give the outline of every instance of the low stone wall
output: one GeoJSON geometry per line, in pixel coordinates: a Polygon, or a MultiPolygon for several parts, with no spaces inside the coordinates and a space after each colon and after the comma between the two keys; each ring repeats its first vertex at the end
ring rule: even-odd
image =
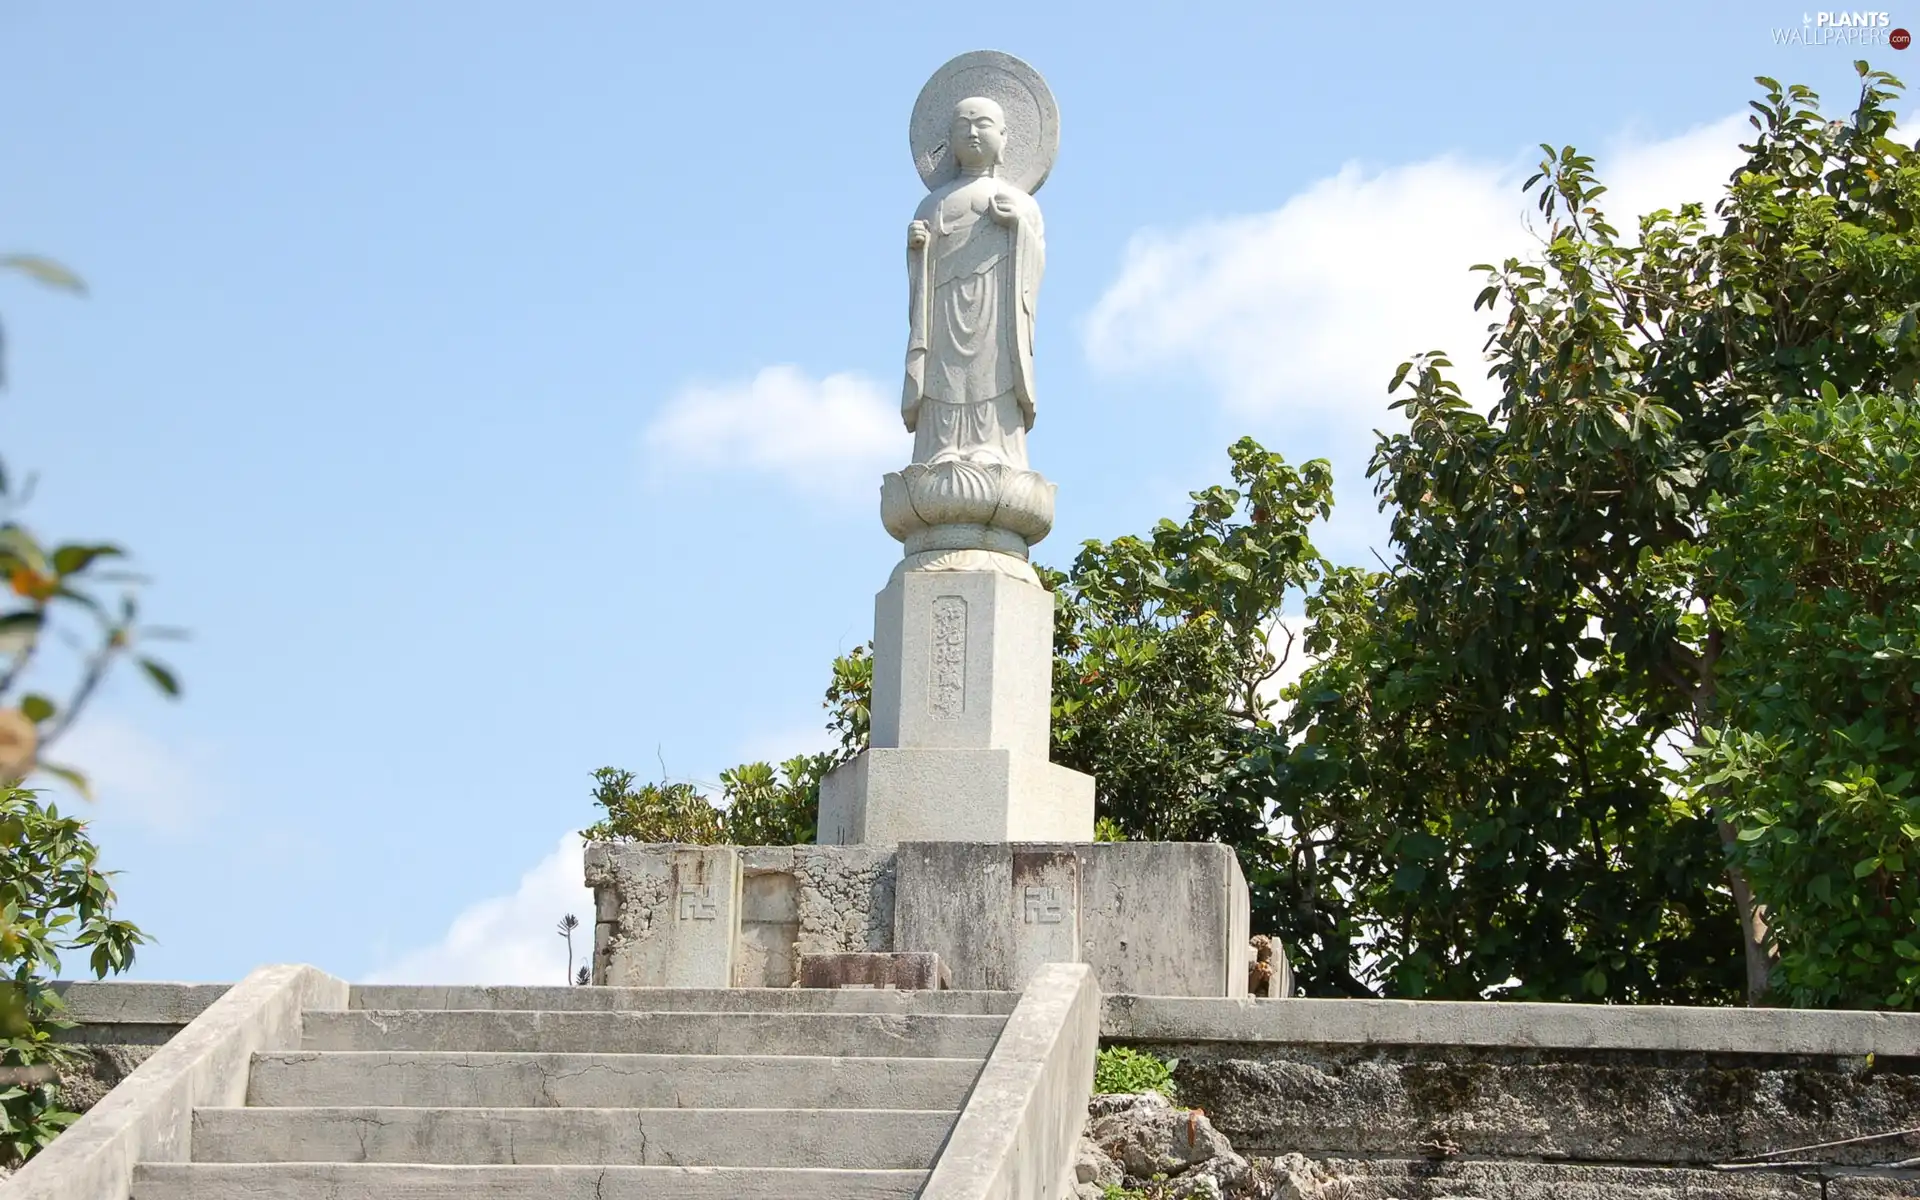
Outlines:
{"type": "Polygon", "coordinates": [[[304,1012],[346,1007],[348,985],[303,965],[262,966],[224,992],[60,1136],[0,1186],[0,1200],[127,1200],[135,1164],[188,1161],[194,1111],[200,1108],[244,1105],[253,1054],[259,1051],[294,1049],[300,1045],[304,1012]]]}
{"type": "MultiPolygon", "coordinates": [[[[1570,1161],[1710,1164],[1801,1146],[1920,1126],[1920,1062],[1778,1056],[1389,1046],[1355,1047],[1193,1044],[1153,1043],[1154,1052],[1179,1059],[1175,1074],[1183,1102],[1203,1108],[1242,1153],[1266,1155],[1537,1158],[1570,1161]]],[[[1896,1142],[1834,1148],[1834,1161],[1878,1164],[1920,1153],[1920,1143],[1896,1142]]]]}
{"type": "Polygon", "coordinates": [[[1920,1136],[1884,1138],[1786,1156],[1818,1166],[1782,1171],[1718,1170],[1739,1159],[1920,1127],[1920,1014],[1307,1000],[1275,1004],[1140,997],[1108,997],[1102,1036],[1174,1059],[1181,1103],[1202,1109],[1239,1153],[1253,1157],[1305,1156],[1352,1185],[1352,1197],[1800,1196],[1817,1197],[1920,1196],[1920,1171],[1888,1168],[1920,1155],[1920,1136]]]}
{"type": "Polygon", "coordinates": [[[79,1023],[76,1028],[57,1033],[54,1041],[81,1048],[77,1064],[60,1073],[60,1099],[70,1110],[85,1113],[109,1091],[229,989],[229,984],[192,984],[103,981],[62,981],[52,986],[66,1004],[65,1018],[79,1023]]]}

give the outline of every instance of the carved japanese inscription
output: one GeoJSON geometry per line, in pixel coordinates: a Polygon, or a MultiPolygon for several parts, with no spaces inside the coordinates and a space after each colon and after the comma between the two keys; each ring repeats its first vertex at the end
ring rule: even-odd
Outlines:
{"type": "Polygon", "coordinates": [[[960,596],[939,596],[933,602],[931,620],[931,660],[929,678],[929,712],[935,718],[958,719],[965,711],[967,635],[967,602],[960,596]]]}

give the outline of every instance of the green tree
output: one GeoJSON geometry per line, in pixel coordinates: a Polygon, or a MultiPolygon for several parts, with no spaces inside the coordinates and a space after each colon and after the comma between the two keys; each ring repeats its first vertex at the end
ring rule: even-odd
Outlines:
{"type": "Polygon", "coordinates": [[[1247,751],[1249,734],[1272,726],[1269,717],[1278,693],[1271,685],[1293,649],[1294,633],[1280,619],[1284,601],[1317,583],[1327,566],[1310,539],[1310,526],[1331,512],[1331,469],[1319,459],[1297,468],[1245,437],[1229,448],[1232,484],[1192,493],[1193,506],[1184,522],[1161,520],[1148,536],[1086,542],[1068,572],[1043,571],[1043,582],[1055,593],[1056,615],[1052,752],[1055,761],[1096,775],[1096,811],[1132,839],[1220,840],[1251,847],[1266,833],[1261,812],[1222,805],[1221,774],[1247,751]]]}
{"type": "MultiPolygon", "coordinates": [[[[137,577],[108,569],[125,556],[117,546],[100,542],[42,543],[17,516],[26,496],[12,491],[0,467],[0,574],[7,586],[0,608],[0,1166],[30,1158],[75,1117],[62,1106],[54,1068],[70,1065],[72,1053],[51,1040],[65,1026],[58,998],[46,985],[60,971],[62,950],[81,950],[97,978],[126,970],[145,937],[133,924],[113,917],[115,894],[85,825],[18,785],[40,772],[64,780],[86,795],[86,779],[77,769],[48,761],[45,751],[67,733],[113,667],[128,656],[167,697],[179,694],[172,669],[143,653],[145,643],[178,636],[176,631],[138,626],[137,577]],[[84,647],[80,669],[57,702],[35,679],[44,674],[38,651],[55,634],[84,647]],[[99,589],[115,584],[124,588],[117,600],[104,598],[99,589]]],[[[0,272],[15,272],[71,293],[85,291],[79,279],[59,264],[34,255],[0,256],[0,272]]]]}
{"type": "Polygon", "coordinates": [[[1920,999],[1920,623],[1920,407],[1912,394],[1844,397],[1829,385],[1819,397],[1767,413],[1737,455],[1741,489],[1709,505],[1709,538],[1699,566],[1714,580],[1713,628],[1723,631],[1725,648],[1716,667],[1716,714],[1693,758],[1696,789],[1723,795],[1723,815],[1738,829],[1734,859],[1768,907],[1779,958],[1773,985],[1792,1005],[1913,1008],[1920,999]]]}
{"type": "Polygon", "coordinates": [[[97,867],[98,852],[83,823],[40,801],[32,792],[7,786],[0,791],[0,970],[6,974],[0,989],[0,1095],[0,1163],[12,1165],[29,1158],[76,1118],[62,1106],[55,1069],[72,1065],[75,1051],[52,1042],[54,1032],[67,1026],[59,999],[46,985],[61,972],[61,951],[80,950],[96,978],[123,971],[133,963],[137,945],[147,940],[133,924],[112,916],[115,898],[110,875],[97,867]]]}
{"type": "Polygon", "coordinates": [[[1743,956],[1749,1000],[1765,993],[1776,947],[1767,900],[1751,892],[1724,788],[1686,788],[1669,752],[1701,743],[1719,724],[1721,663],[1730,643],[1716,575],[1700,565],[1714,532],[1708,505],[1748,486],[1741,446],[1768,415],[1831,386],[1842,392],[1907,390],[1915,377],[1920,276],[1912,233],[1920,185],[1911,150],[1888,139],[1897,82],[1860,64],[1862,96],[1850,121],[1824,120],[1810,91],[1763,80],[1748,157],[1709,220],[1700,205],[1649,214],[1626,240],[1605,220],[1590,159],[1553,147],[1530,183],[1545,222],[1540,258],[1493,267],[1479,302],[1497,315],[1487,347],[1501,398],[1486,416],[1470,410],[1437,353],[1406,363],[1393,381],[1410,428],[1382,442],[1373,461],[1399,557],[1389,573],[1344,579],[1316,600],[1316,647],[1327,659],[1303,680],[1286,747],[1248,775],[1317,846],[1297,876],[1294,932],[1320,980],[1356,975],[1395,994],[1629,1000],[1715,1000],[1738,994],[1743,956]]]}

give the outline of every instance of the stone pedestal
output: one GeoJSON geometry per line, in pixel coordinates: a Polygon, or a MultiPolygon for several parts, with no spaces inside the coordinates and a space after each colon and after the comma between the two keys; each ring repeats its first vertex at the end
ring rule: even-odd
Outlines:
{"type": "Polygon", "coordinates": [[[877,596],[870,749],[823,780],[818,834],[821,844],[891,844],[906,840],[1007,841],[1091,841],[1094,821],[1094,779],[1048,761],[1053,621],[1053,596],[1035,583],[996,570],[900,570],[877,596]]]}
{"type": "Polygon", "coordinates": [[[586,878],[596,893],[594,982],[626,986],[791,987],[803,978],[805,961],[816,956],[935,954],[957,990],[1019,990],[1037,967],[1052,962],[1090,963],[1103,993],[1215,997],[1248,995],[1250,955],[1247,888],[1232,849],[1213,843],[907,842],[895,846],[699,847],[635,844],[589,846],[586,878]]]}

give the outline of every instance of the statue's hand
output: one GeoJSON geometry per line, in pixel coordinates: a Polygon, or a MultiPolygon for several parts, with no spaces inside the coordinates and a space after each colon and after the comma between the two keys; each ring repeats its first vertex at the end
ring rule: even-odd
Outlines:
{"type": "Polygon", "coordinates": [[[921,220],[915,220],[910,223],[908,230],[907,241],[909,249],[918,250],[927,246],[930,240],[931,230],[928,222],[921,220]]]}
{"type": "Polygon", "coordinates": [[[989,208],[992,218],[1003,226],[1013,226],[1019,222],[1020,211],[1011,195],[1005,192],[998,192],[992,198],[989,208]]]}

